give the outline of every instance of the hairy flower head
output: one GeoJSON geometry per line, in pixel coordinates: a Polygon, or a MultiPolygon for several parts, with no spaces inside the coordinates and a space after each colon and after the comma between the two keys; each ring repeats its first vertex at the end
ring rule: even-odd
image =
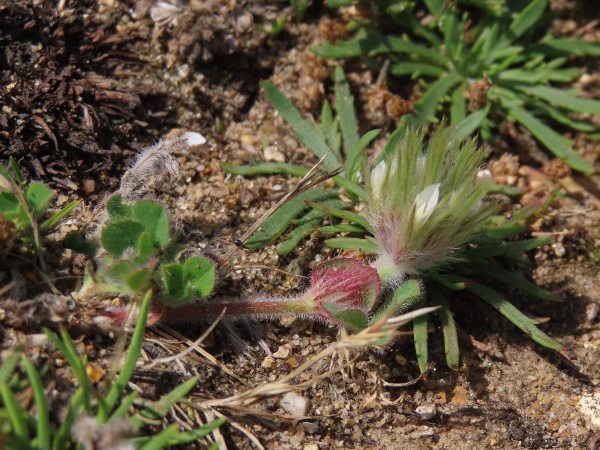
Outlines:
{"type": "Polygon", "coordinates": [[[420,272],[442,265],[455,258],[454,251],[475,234],[493,209],[482,201],[489,187],[486,181],[478,180],[477,173],[485,153],[477,147],[474,141],[458,139],[452,136],[452,129],[440,126],[425,146],[423,132],[409,129],[403,140],[389,157],[373,168],[368,179],[368,217],[380,254],[374,265],[384,281],[399,281],[406,275],[416,275],[420,272]]]}
{"type": "Polygon", "coordinates": [[[338,258],[323,262],[313,269],[311,277],[311,286],[305,297],[313,302],[315,314],[323,318],[356,329],[360,329],[366,326],[368,316],[376,301],[380,291],[381,283],[376,269],[365,265],[359,260],[348,258],[338,258]]]}

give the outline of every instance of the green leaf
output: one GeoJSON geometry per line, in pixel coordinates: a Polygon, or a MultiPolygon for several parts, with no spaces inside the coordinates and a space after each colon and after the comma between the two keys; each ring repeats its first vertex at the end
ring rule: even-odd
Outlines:
{"type": "Polygon", "coordinates": [[[323,226],[318,228],[318,231],[322,233],[357,233],[366,234],[369,232],[365,228],[359,225],[353,224],[340,224],[338,225],[323,226]]]}
{"type": "Polygon", "coordinates": [[[388,72],[396,76],[410,75],[412,79],[417,79],[425,76],[436,77],[440,77],[449,70],[444,67],[440,67],[430,64],[419,62],[401,62],[390,64],[388,72]]]}
{"type": "Polygon", "coordinates": [[[130,290],[135,293],[142,293],[151,287],[149,282],[153,274],[151,269],[138,269],[130,272],[126,278],[126,283],[130,290]]]}
{"type": "Polygon", "coordinates": [[[416,127],[422,127],[431,122],[437,122],[436,113],[438,107],[444,97],[452,87],[461,81],[460,75],[452,73],[447,76],[437,81],[431,85],[423,97],[415,104],[415,108],[413,112],[402,117],[403,122],[416,127]]]}
{"type": "Polygon", "coordinates": [[[480,128],[485,118],[488,116],[490,109],[489,105],[484,108],[469,114],[466,118],[456,125],[452,135],[455,138],[459,139],[468,137],[474,134],[477,129],[480,128]]]}
{"type": "Polygon", "coordinates": [[[325,169],[330,170],[338,167],[341,163],[336,157],[332,149],[328,146],[322,133],[314,124],[304,119],[300,112],[284,94],[279,89],[269,82],[265,81],[262,85],[265,94],[270,102],[293,129],[301,142],[309,148],[317,157],[322,158],[327,154],[325,169]]]}
{"type": "Polygon", "coordinates": [[[337,198],[338,194],[334,191],[321,189],[312,189],[301,194],[290,200],[279,208],[270,218],[265,221],[259,231],[254,234],[244,246],[249,249],[254,249],[262,247],[272,241],[279,236],[285,231],[292,220],[310,207],[303,202],[306,200],[318,202],[333,198],[337,198]]]}
{"type": "Polygon", "coordinates": [[[112,220],[133,219],[133,206],[124,202],[124,197],[118,194],[113,196],[107,201],[106,208],[110,218],[112,220]]]}
{"type": "Polygon", "coordinates": [[[11,156],[10,158],[9,156],[9,165],[14,175],[15,180],[17,184],[21,185],[25,183],[25,179],[22,172],[19,167],[15,159],[11,156]]]}
{"type": "Polygon", "coordinates": [[[160,450],[167,446],[170,441],[178,434],[178,424],[172,424],[146,442],[145,444],[140,447],[140,450],[160,450]]]}
{"type": "Polygon", "coordinates": [[[359,331],[363,329],[367,326],[367,318],[365,314],[360,311],[347,310],[340,313],[333,315],[333,319],[338,322],[346,326],[355,331],[359,331]]]}
{"type": "Polygon", "coordinates": [[[0,212],[6,215],[12,212],[17,212],[19,208],[19,202],[16,196],[13,192],[6,191],[2,191],[0,194],[0,212]]]}
{"type": "Polygon", "coordinates": [[[564,161],[573,168],[584,173],[594,173],[594,167],[580,156],[577,152],[572,149],[563,136],[557,133],[544,124],[538,119],[523,109],[518,107],[510,107],[507,111],[509,116],[523,125],[550,150],[560,159],[564,161]]]}
{"type": "Polygon", "coordinates": [[[134,259],[134,263],[141,265],[145,264],[149,259],[153,257],[157,254],[159,249],[156,247],[156,243],[153,237],[150,232],[144,231],[140,236],[136,247],[137,255],[134,259]]]}
{"type": "Polygon", "coordinates": [[[267,162],[259,163],[249,166],[236,166],[232,164],[221,162],[220,164],[223,170],[224,170],[235,175],[249,176],[267,174],[281,174],[283,173],[299,177],[303,177],[310,169],[305,167],[293,164],[279,163],[267,162]]]}
{"type": "Polygon", "coordinates": [[[547,5],[547,0],[533,0],[518,14],[512,22],[507,31],[501,34],[494,49],[494,56],[497,57],[498,52],[505,49],[507,47],[526,32],[532,29],[545,12],[547,5]]]}
{"type": "Polygon", "coordinates": [[[363,153],[366,147],[380,134],[380,130],[371,130],[361,137],[355,146],[349,149],[347,155],[345,166],[346,170],[346,176],[349,178],[355,177],[357,173],[360,168],[360,163],[362,159],[363,153]]]}
{"type": "Polygon", "coordinates": [[[38,218],[44,213],[46,209],[53,197],[53,192],[47,187],[40,183],[31,183],[27,188],[25,193],[27,202],[33,213],[34,217],[38,218]]]}
{"type": "Polygon", "coordinates": [[[127,219],[108,223],[102,232],[102,244],[105,250],[111,255],[115,257],[121,257],[127,249],[137,249],[139,240],[141,235],[145,230],[145,226],[136,221],[127,219]]]}
{"type": "Polygon", "coordinates": [[[188,259],[187,259],[183,265],[183,278],[188,283],[190,296],[194,298],[206,297],[213,290],[215,279],[215,267],[208,259],[200,257],[193,257],[188,259]]]}
{"type": "MultiPolygon", "coordinates": [[[[391,312],[391,315],[394,316],[400,313],[413,308],[415,302],[421,303],[422,288],[421,283],[417,280],[412,279],[406,281],[395,290],[394,292],[370,319],[369,324],[373,324],[383,316],[391,312]]],[[[386,345],[384,344],[376,344],[379,345],[386,345]]]]}
{"type": "Polygon", "coordinates": [[[198,381],[198,377],[192,377],[178,386],[170,392],[162,397],[150,407],[146,408],[141,414],[145,417],[152,419],[159,419],[165,416],[168,412],[176,403],[180,401],[191,391],[198,381]]]}
{"type": "Polygon", "coordinates": [[[342,237],[338,238],[327,239],[324,243],[326,247],[339,249],[350,250],[355,250],[360,251],[367,254],[376,254],[380,251],[379,247],[375,244],[365,239],[355,238],[342,237]]]}
{"type": "Polygon", "coordinates": [[[450,123],[454,126],[461,122],[465,120],[466,116],[466,100],[463,94],[463,90],[462,86],[460,86],[452,91],[452,95],[450,113],[450,123]]]}
{"type": "Polygon", "coordinates": [[[68,204],[64,207],[60,209],[60,211],[39,225],[40,232],[45,232],[51,229],[70,213],[72,210],[80,204],[80,201],[73,201],[68,204]]]}
{"type": "Polygon", "coordinates": [[[36,448],[42,450],[50,450],[50,445],[51,433],[50,426],[48,405],[41,377],[39,373],[31,361],[27,358],[23,356],[23,362],[32,388],[36,409],[36,422],[37,432],[36,441],[37,445],[36,448]]]}
{"type": "Polygon", "coordinates": [[[420,57],[437,64],[446,65],[449,61],[447,57],[439,52],[401,38],[389,36],[384,36],[377,33],[373,32],[374,36],[364,39],[357,39],[338,43],[335,45],[328,45],[311,48],[311,51],[317,55],[326,58],[337,58],[335,59],[350,58],[360,56],[373,56],[384,53],[397,53],[406,54],[413,58],[420,57]]]}
{"type": "Polygon", "coordinates": [[[475,282],[469,279],[465,278],[462,280],[468,283],[467,290],[473,293],[491,305],[518,327],[531,337],[535,341],[544,346],[556,350],[563,350],[564,348],[559,342],[551,338],[536,327],[527,316],[523,314],[515,307],[510,303],[501,297],[498,293],[475,282]]]}
{"type": "Polygon", "coordinates": [[[553,240],[553,236],[544,236],[535,238],[513,242],[504,242],[488,245],[482,245],[478,247],[465,250],[464,255],[469,259],[485,258],[504,255],[512,253],[522,253],[539,247],[545,245],[553,240]]]}
{"type": "Polygon", "coordinates": [[[13,431],[18,440],[24,443],[24,449],[30,448],[30,445],[25,444],[30,442],[29,435],[29,427],[27,422],[28,414],[19,403],[17,399],[10,389],[5,381],[1,381],[0,384],[0,395],[8,416],[8,420],[13,429],[13,431]]]}
{"type": "Polygon", "coordinates": [[[163,265],[161,268],[162,277],[166,293],[170,296],[175,296],[177,300],[184,294],[184,278],[183,265],[175,263],[173,264],[163,265]]]}
{"type": "Polygon", "coordinates": [[[370,224],[368,220],[363,216],[359,214],[349,211],[343,210],[339,208],[329,205],[325,203],[317,203],[306,200],[305,203],[311,207],[315,209],[323,212],[328,215],[338,217],[345,220],[358,224],[365,228],[370,228],[370,224]]]}
{"type": "Polygon", "coordinates": [[[428,362],[428,315],[422,315],[413,319],[413,329],[417,361],[419,366],[420,373],[422,374],[427,370],[428,362]]]}
{"type": "MultiPolygon", "coordinates": [[[[126,359],[117,378],[111,387],[105,399],[107,413],[112,411],[117,403],[134,373],[137,361],[140,355],[142,344],[146,328],[146,322],[151,303],[152,295],[151,290],[146,293],[140,308],[140,314],[129,345],[126,359]]],[[[99,417],[102,424],[109,416],[99,417]]]]}
{"type": "Polygon", "coordinates": [[[21,358],[21,354],[25,347],[21,344],[14,349],[9,356],[4,359],[0,368],[0,382],[4,381],[8,381],[13,374],[16,369],[19,362],[21,358]]]}
{"type": "Polygon", "coordinates": [[[154,245],[158,248],[162,248],[167,243],[169,236],[169,223],[167,215],[163,207],[152,201],[140,201],[134,205],[133,210],[134,219],[143,225],[146,231],[150,232],[153,238],[154,245]]]}
{"type": "Polygon", "coordinates": [[[444,337],[444,343],[447,365],[452,369],[457,370],[459,367],[459,359],[460,353],[458,345],[458,338],[456,325],[447,301],[445,297],[437,291],[433,290],[430,294],[433,305],[442,306],[437,312],[440,319],[442,329],[444,337]]]}
{"type": "Polygon", "coordinates": [[[340,127],[346,154],[357,145],[359,141],[358,124],[355,114],[354,105],[354,99],[350,91],[350,87],[347,81],[341,66],[337,66],[334,73],[336,108],[337,114],[340,120],[340,127]]]}
{"type": "Polygon", "coordinates": [[[546,301],[563,302],[562,298],[528,281],[524,278],[501,268],[495,266],[493,267],[483,264],[473,264],[470,270],[475,273],[481,275],[500,281],[505,284],[521,290],[535,297],[546,301]]]}
{"type": "Polygon", "coordinates": [[[596,100],[579,98],[575,97],[572,92],[541,85],[532,85],[521,83],[515,83],[511,85],[521,91],[542,99],[551,104],[565,108],[569,110],[591,114],[600,114],[600,101],[596,100]]]}

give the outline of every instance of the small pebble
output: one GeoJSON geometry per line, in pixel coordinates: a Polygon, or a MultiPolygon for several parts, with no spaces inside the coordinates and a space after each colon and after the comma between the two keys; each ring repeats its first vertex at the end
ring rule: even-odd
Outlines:
{"type": "Polygon", "coordinates": [[[289,414],[295,416],[306,416],[310,409],[311,403],[310,399],[299,394],[294,392],[289,392],[284,395],[280,401],[280,406],[289,414]]]}
{"type": "Polygon", "coordinates": [[[436,414],[436,406],[433,404],[424,404],[417,407],[415,412],[419,415],[422,420],[430,420],[434,418],[436,414]]]}

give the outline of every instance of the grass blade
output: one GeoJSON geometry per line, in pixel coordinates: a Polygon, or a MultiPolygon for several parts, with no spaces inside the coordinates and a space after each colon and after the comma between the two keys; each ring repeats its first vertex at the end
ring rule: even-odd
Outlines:
{"type": "Polygon", "coordinates": [[[337,167],[341,165],[340,161],[335,156],[332,149],[328,146],[322,133],[314,124],[304,119],[300,112],[286,96],[276,87],[271,83],[266,81],[261,84],[265,93],[270,102],[292,128],[298,136],[299,140],[311,150],[317,157],[322,158],[327,154],[325,169],[329,170],[337,167]]]}
{"type": "Polygon", "coordinates": [[[23,360],[28,377],[30,381],[36,406],[37,448],[41,450],[50,450],[50,441],[51,435],[50,430],[49,413],[47,401],[41,377],[38,371],[33,364],[28,358],[24,357],[23,360]]]}
{"type": "Polygon", "coordinates": [[[422,315],[413,319],[413,329],[415,346],[416,356],[420,372],[423,373],[427,370],[428,364],[428,315],[422,315]]]}
{"type": "Polygon", "coordinates": [[[494,307],[520,329],[530,336],[533,340],[546,347],[556,350],[564,350],[564,347],[557,341],[553,339],[537,328],[532,322],[530,318],[526,316],[510,303],[503,298],[496,292],[473,281],[465,278],[463,281],[468,282],[467,290],[473,293],[494,307]]]}
{"type": "Polygon", "coordinates": [[[80,201],[73,201],[64,207],[57,213],[42,223],[39,227],[40,231],[44,232],[51,229],[53,227],[64,218],[76,207],[80,204],[80,201]]]}
{"type": "Polygon", "coordinates": [[[580,156],[577,152],[572,149],[568,140],[544,124],[538,119],[522,108],[516,107],[509,107],[508,112],[509,116],[523,125],[553,153],[568,164],[573,168],[584,173],[594,173],[594,167],[580,156]]]}
{"type": "Polygon", "coordinates": [[[339,124],[343,140],[343,143],[346,150],[346,154],[357,145],[359,141],[358,124],[355,114],[354,103],[354,98],[350,92],[350,87],[347,81],[341,66],[337,66],[334,73],[335,89],[334,87],[336,103],[335,105],[337,114],[340,120],[339,124]]]}
{"type": "Polygon", "coordinates": [[[380,251],[379,247],[375,244],[365,239],[357,238],[339,237],[341,238],[333,238],[325,241],[324,244],[326,247],[339,249],[350,250],[355,250],[360,251],[366,254],[376,254],[380,251]]]}
{"type": "MultiPolygon", "coordinates": [[[[17,399],[4,380],[0,384],[0,393],[2,400],[7,412],[9,422],[13,428],[16,438],[25,443],[29,443],[29,437],[28,414],[19,403],[17,399]]],[[[31,448],[28,444],[25,448],[31,448]]]]}
{"type": "Polygon", "coordinates": [[[457,370],[459,366],[459,359],[460,353],[458,345],[458,338],[456,325],[447,301],[445,297],[440,292],[433,290],[430,294],[432,303],[437,306],[441,306],[437,313],[440,320],[444,338],[444,343],[447,365],[452,369],[457,370]]]}
{"type": "MultiPolygon", "coordinates": [[[[106,396],[105,401],[107,409],[107,413],[110,413],[114,408],[121,395],[125,389],[135,370],[136,364],[139,357],[146,327],[146,321],[152,298],[152,290],[148,290],[142,302],[137,323],[132,336],[125,362],[117,378],[106,396]]],[[[103,424],[109,417],[102,417],[98,421],[103,424]]]]}

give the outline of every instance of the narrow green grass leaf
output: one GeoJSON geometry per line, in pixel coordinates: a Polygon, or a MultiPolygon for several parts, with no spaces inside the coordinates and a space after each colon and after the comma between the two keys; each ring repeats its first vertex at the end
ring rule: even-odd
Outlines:
{"type": "Polygon", "coordinates": [[[219,418],[211,422],[200,427],[198,427],[192,430],[180,432],[169,442],[169,445],[180,445],[190,443],[196,441],[205,437],[216,429],[227,422],[225,418],[219,418]]]}
{"type": "Polygon", "coordinates": [[[402,62],[390,64],[388,72],[396,76],[402,76],[409,75],[413,79],[417,79],[425,76],[436,77],[440,77],[449,70],[447,67],[441,67],[431,64],[419,62],[402,62]]]}
{"type": "MultiPolygon", "coordinates": [[[[7,413],[9,422],[13,429],[15,435],[21,442],[29,442],[29,437],[28,414],[21,406],[13,393],[10,389],[5,381],[1,381],[0,384],[0,394],[7,413]]],[[[31,448],[28,444],[25,448],[31,448]]]]}
{"type": "Polygon", "coordinates": [[[542,99],[551,104],[573,111],[591,114],[600,114],[600,101],[596,100],[579,98],[575,97],[573,93],[559,89],[541,85],[533,85],[522,83],[515,83],[511,86],[526,93],[542,99]]]}
{"type": "Polygon", "coordinates": [[[84,408],[87,413],[91,413],[91,398],[95,393],[93,386],[85,370],[85,365],[80,357],[70,336],[65,329],[61,329],[61,339],[49,329],[44,329],[44,331],[49,338],[62,353],[73,371],[76,377],[80,387],[83,391],[84,401],[84,408]]]}
{"type": "Polygon", "coordinates": [[[334,58],[339,59],[356,57],[361,56],[372,56],[384,53],[398,53],[410,55],[412,57],[420,57],[437,64],[446,65],[449,61],[446,56],[436,51],[423,46],[398,37],[376,35],[363,39],[357,39],[343,42],[339,42],[335,45],[325,45],[312,48],[311,51],[317,55],[326,58],[334,58]]]}
{"type": "Polygon", "coordinates": [[[25,178],[16,161],[11,155],[9,158],[9,165],[11,169],[14,176],[14,178],[17,184],[21,185],[25,183],[25,178]]]}
{"type": "Polygon", "coordinates": [[[416,127],[423,127],[431,122],[437,122],[436,113],[437,109],[442,100],[453,86],[460,82],[460,76],[456,74],[452,73],[447,76],[437,81],[431,85],[425,94],[415,105],[415,111],[402,117],[403,122],[416,127]]]}
{"type": "Polygon", "coordinates": [[[324,244],[326,247],[339,249],[350,250],[354,250],[361,251],[367,254],[375,254],[380,251],[379,247],[375,244],[365,239],[357,238],[339,237],[341,238],[334,238],[326,240],[324,244]]]}
{"type": "Polygon", "coordinates": [[[444,338],[444,343],[447,365],[452,369],[457,370],[459,367],[459,359],[460,353],[458,343],[458,338],[456,325],[447,300],[442,294],[437,291],[433,290],[430,294],[432,303],[437,306],[441,306],[437,313],[440,320],[444,338]]]}
{"type": "Polygon", "coordinates": [[[538,119],[523,109],[518,107],[512,107],[507,110],[510,117],[519,122],[524,126],[551,151],[560,159],[564,161],[573,168],[584,173],[594,173],[594,167],[580,156],[577,152],[572,149],[565,138],[544,124],[538,119]]]}
{"type": "Polygon", "coordinates": [[[23,361],[33,392],[34,399],[36,407],[36,424],[37,432],[36,447],[40,450],[50,450],[51,446],[51,435],[49,415],[48,405],[41,377],[39,373],[31,361],[27,358],[23,356],[23,361]]]}
{"type": "Polygon", "coordinates": [[[573,55],[578,56],[600,56],[600,42],[585,42],[578,38],[555,38],[551,35],[546,35],[541,42],[528,48],[528,52],[535,53],[542,53],[548,56],[566,55],[569,56],[573,55]]]}
{"type": "Polygon", "coordinates": [[[127,416],[133,406],[138,395],[138,393],[134,391],[126,397],[114,411],[111,416],[109,422],[117,418],[123,418],[127,416]]]}
{"type": "Polygon", "coordinates": [[[25,347],[24,345],[19,345],[13,350],[9,356],[5,358],[0,367],[0,382],[4,381],[8,381],[14,373],[20,360],[22,353],[25,347]]]}
{"type": "Polygon", "coordinates": [[[303,202],[307,200],[318,202],[333,198],[338,198],[338,193],[332,190],[314,189],[305,192],[290,200],[279,208],[270,218],[265,221],[259,231],[257,232],[246,242],[245,247],[249,249],[254,249],[262,247],[272,241],[279,236],[285,231],[292,220],[297,217],[310,207],[303,202]]]}
{"type": "Polygon", "coordinates": [[[475,133],[476,130],[480,128],[484,120],[488,116],[490,109],[489,105],[484,108],[474,112],[470,114],[463,120],[457,124],[453,132],[452,136],[457,139],[464,138],[471,136],[475,133]]]}
{"type": "Polygon", "coordinates": [[[349,211],[344,210],[322,203],[317,203],[306,200],[305,203],[311,207],[315,209],[323,212],[329,215],[337,217],[360,225],[365,228],[370,228],[370,224],[368,220],[363,216],[359,214],[349,211]]]}
{"type": "Polygon", "coordinates": [[[171,424],[161,432],[147,440],[145,444],[140,447],[140,450],[160,450],[168,446],[170,441],[178,434],[178,424],[171,424]]]}
{"type": "Polygon", "coordinates": [[[468,282],[467,290],[476,295],[494,307],[520,329],[530,336],[533,340],[546,347],[556,350],[563,350],[564,348],[559,342],[553,339],[537,328],[531,321],[531,320],[510,303],[503,298],[496,292],[473,281],[465,278],[464,281],[468,282]]]}
{"type": "Polygon", "coordinates": [[[369,232],[365,228],[359,225],[353,224],[338,224],[340,225],[323,226],[318,228],[318,231],[322,233],[347,233],[345,232],[354,233],[359,233],[366,234],[369,232]]]}
{"type": "Polygon", "coordinates": [[[296,133],[300,141],[310,149],[317,157],[322,158],[327,155],[325,169],[330,170],[339,167],[341,164],[334,154],[332,149],[328,146],[320,130],[312,123],[304,119],[299,111],[293,104],[276,86],[269,82],[265,81],[262,85],[265,94],[270,102],[292,128],[296,133]]]}
{"type": "MultiPolygon", "coordinates": [[[[117,378],[111,387],[105,399],[108,415],[113,410],[119,399],[125,389],[135,370],[136,364],[139,357],[146,327],[146,321],[152,298],[152,292],[150,289],[146,294],[142,302],[138,319],[128,350],[126,359],[117,378]]],[[[99,418],[99,423],[104,423],[108,418],[108,416],[99,418]]]]}
{"type": "Polygon", "coordinates": [[[247,176],[269,174],[287,174],[298,177],[302,177],[306,175],[310,169],[305,167],[293,164],[268,162],[259,163],[248,166],[237,166],[225,162],[221,162],[220,165],[222,169],[229,173],[236,175],[247,176]]]}
{"type": "Polygon", "coordinates": [[[355,114],[354,103],[354,98],[351,94],[349,84],[345,77],[344,72],[341,66],[336,66],[334,76],[335,86],[334,90],[336,102],[336,111],[340,120],[339,124],[343,140],[343,144],[346,150],[346,154],[357,145],[359,141],[358,124],[355,114]]]}
{"type": "Polygon", "coordinates": [[[183,399],[194,387],[198,381],[198,377],[192,377],[187,380],[175,388],[170,392],[159,399],[154,405],[155,409],[159,412],[159,417],[163,417],[175,404],[183,399]]]}
{"type": "Polygon", "coordinates": [[[347,178],[352,179],[356,177],[357,173],[361,166],[361,162],[363,159],[365,148],[380,134],[381,130],[371,130],[362,136],[354,147],[350,148],[347,155],[345,166],[347,178]]]}
{"type": "Polygon", "coordinates": [[[54,437],[53,442],[53,450],[62,450],[67,448],[67,442],[71,435],[71,430],[72,426],[79,414],[81,408],[84,402],[85,393],[84,388],[80,386],[71,398],[69,408],[63,419],[61,424],[54,437]]]}
{"type": "Polygon", "coordinates": [[[513,242],[501,242],[489,245],[484,245],[474,248],[468,249],[463,252],[468,259],[484,258],[504,255],[512,253],[522,253],[539,247],[547,244],[553,240],[553,236],[543,236],[530,239],[513,242]]]}
{"type": "Polygon", "coordinates": [[[47,231],[51,229],[58,223],[63,219],[76,207],[80,204],[80,201],[73,201],[68,204],[64,207],[57,213],[42,223],[39,228],[42,233],[47,231]]]}
{"type": "Polygon", "coordinates": [[[463,93],[462,87],[457,87],[459,88],[454,89],[451,96],[450,117],[450,124],[453,126],[457,126],[461,122],[465,120],[466,116],[466,99],[463,93]]]}
{"type": "Polygon", "coordinates": [[[522,277],[498,267],[479,264],[473,264],[468,268],[474,273],[494,279],[521,290],[529,294],[534,297],[547,301],[558,302],[563,302],[562,298],[530,282],[522,277]]]}
{"type": "Polygon", "coordinates": [[[428,315],[422,315],[413,319],[413,329],[415,346],[416,356],[420,372],[422,374],[427,370],[428,364],[428,315]]]}
{"type": "Polygon", "coordinates": [[[541,17],[546,9],[547,5],[547,0],[533,0],[518,14],[512,22],[507,31],[500,36],[494,50],[495,55],[499,51],[504,49],[525,33],[533,28],[541,17]]]}
{"type": "MultiPolygon", "coordinates": [[[[406,281],[395,290],[394,292],[376,312],[372,316],[369,321],[369,324],[373,324],[383,316],[391,312],[392,317],[405,311],[414,309],[412,306],[417,302],[421,303],[421,297],[423,293],[422,284],[417,280],[411,279],[406,281]]],[[[381,344],[380,343],[374,345],[385,345],[385,343],[381,344]]]]}

